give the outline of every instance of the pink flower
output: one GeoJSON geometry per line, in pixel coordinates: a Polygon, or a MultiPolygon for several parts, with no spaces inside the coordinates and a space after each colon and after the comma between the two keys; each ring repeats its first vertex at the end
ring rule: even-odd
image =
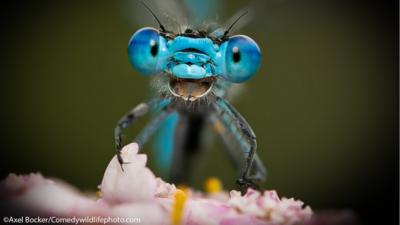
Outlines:
{"type": "Polygon", "coordinates": [[[185,213],[183,217],[184,224],[191,225],[214,225],[220,224],[221,220],[232,212],[232,210],[226,203],[217,201],[218,200],[203,198],[196,198],[194,199],[189,199],[186,204],[186,208],[185,213]]]}
{"type": "Polygon", "coordinates": [[[175,185],[167,183],[160,178],[156,178],[157,187],[155,192],[155,196],[161,198],[170,198],[172,197],[176,190],[176,189],[175,185]]]}
{"type": "Polygon", "coordinates": [[[231,225],[248,224],[271,225],[282,225],[301,224],[309,221],[311,217],[312,213],[311,209],[308,207],[303,208],[303,202],[284,198],[280,200],[275,191],[265,191],[263,194],[250,188],[247,193],[243,196],[237,191],[231,191],[229,201],[219,201],[214,199],[204,198],[197,198],[188,200],[186,211],[183,220],[187,224],[193,225],[196,224],[210,224],[231,225]]]}
{"type": "Polygon", "coordinates": [[[323,218],[314,217],[309,206],[304,207],[303,202],[293,199],[279,198],[275,191],[266,191],[262,193],[251,189],[244,195],[237,191],[226,192],[222,191],[222,185],[214,178],[209,183],[209,195],[189,189],[185,192],[176,188],[174,184],[170,184],[155,176],[151,170],[146,167],[147,157],[143,154],[138,154],[139,149],[135,142],[122,148],[122,159],[129,164],[123,164],[123,172],[115,156],[106,168],[100,187],[101,193],[99,198],[82,194],[70,186],[58,180],[43,178],[41,174],[17,175],[11,174],[0,183],[0,199],[18,210],[23,214],[38,215],[78,216],[97,215],[115,217],[129,217],[139,218],[141,224],[154,224],[158,225],[171,224],[200,225],[224,225],[255,224],[259,225],[330,224],[323,218]]]}
{"type": "Polygon", "coordinates": [[[21,175],[11,174],[4,180],[0,183],[0,199],[13,206],[17,213],[23,215],[47,215],[70,216],[79,216],[98,215],[106,217],[128,217],[139,218],[141,224],[168,224],[168,209],[155,198],[170,197],[175,190],[174,186],[166,183],[160,179],[155,177],[153,173],[145,166],[147,159],[146,155],[138,154],[138,147],[136,143],[123,147],[122,154],[125,162],[131,162],[128,164],[124,164],[124,171],[123,173],[120,166],[115,156],[111,161],[107,167],[101,185],[101,199],[97,199],[95,195],[89,196],[80,193],[70,186],[60,181],[43,178],[41,174],[37,174],[21,175]]]}
{"type": "Polygon", "coordinates": [[[117,217],[128,218],[132,218],[132,217],[141,219],[139,224],[152,225],[169,225],[169,215],[165,209],[161,205],[154,202],[142,202],[140,203],[127,203],[116,205],[112,209],[112,216],[117,217]]]}
{"type": "Polygon", "coordinates": [[[147,160],[147,156],[143,154],[138,154],[138,146],[135,142],[124,147],[121,154],[122,154],[123,161],[128,163],[123,165],[124,170],[123,172],[119,163],[115,155],[107,167],[101,184],[101,190],[103,198],[108,204],[117,204],[131,202],[146,201],[154,199],[157,188],[157,181],[152,171],[145,167],[147,160]]]}
{"type": "Polygon", "coordinates": [[[52,180],[44,178],[40,173],[30,173],[32,174],[18,176],[15,174],[11,174],[0,184],[1,195],[1,199],[12,207],[30,214],[37,214],[44,215],[48,214],[55,215],[100,215],[107,212],[107,208],[98,203],[92,198],[83,195],[70,186],[60,181],[52,180]]]}

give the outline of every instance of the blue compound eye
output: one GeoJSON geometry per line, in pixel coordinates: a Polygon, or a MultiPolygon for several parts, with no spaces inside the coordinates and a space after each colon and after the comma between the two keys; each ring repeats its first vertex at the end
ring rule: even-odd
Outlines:
{"type": "Polygon", "coordinates": [[[250,79],[257,71],[260,65],[261,53],[259,48],[255,41],[248,37],[243,35],[232,36],[228,41],[225,56],[226,70],[226,74],[222,75],[227,79],[231,81],[231,82],[238,83],[244,82],[250,79]]]}
{"type": "Polygon", "coordinates": [[[159,45],[160,39],[160,34],[156,29],[152,28],[142,28],[133,34],[129,42],[128,47],[128,53],[129,59],[134,68],[138,70],[141,73],[145,75],[150,75],[159,72],[158,63],[160,44],[159,45]]]}

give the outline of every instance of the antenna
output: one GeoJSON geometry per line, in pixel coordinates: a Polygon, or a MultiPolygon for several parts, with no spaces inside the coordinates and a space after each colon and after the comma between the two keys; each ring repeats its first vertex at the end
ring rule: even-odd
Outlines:
{"type": "Polygon", "coordinates": [[[143,1],[140,1],[140,2],[152,15],[155,19],[159,25],[160,28],[162,32],[166,32],[166,29],[165,28],[155,14],[143,1]]]}
{"type": "Polygon", "coordinates": [[[246,11],[238,17],[229,27],[225,32],[224,31],[223,37],[225,37],[236,23],[249,12],[247,11],[246,11]]]}

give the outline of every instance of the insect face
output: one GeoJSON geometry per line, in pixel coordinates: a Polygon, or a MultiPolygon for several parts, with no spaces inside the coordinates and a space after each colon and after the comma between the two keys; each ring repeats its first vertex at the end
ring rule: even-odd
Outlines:
{"type": "Polygon", "coordinates": [[[241,83],[246,81],[254,75],[258,69],[261,55],[260,50],[256,43],[249,37],[242,35],[233,36],[222,41],[205,36],[193,32],[176,35],[167,35],[153,28],[142,28],[133,35],[128,46],[128,52],[130,61],[134,68],[144,75],[159,74],[167,75],[169,78],[168,89],[172,95],[188,100],[193,101],[207,95],[213,87],[214,83],[218,77],[230,82],[237,83],[241,83]]]}

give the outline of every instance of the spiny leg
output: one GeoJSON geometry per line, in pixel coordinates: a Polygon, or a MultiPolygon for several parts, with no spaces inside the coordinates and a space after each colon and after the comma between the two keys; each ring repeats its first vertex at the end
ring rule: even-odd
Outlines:
{"type": "Polygon", "coordinates": [[[116,126],[114,130],[115,146],[118,161],[121,166],[122,171],[123,169],[123,164],[125,164],[129,162],[124,162],[121,156],[122,144],[122,131],[126,128],[133,124],[137,119],[147,114],[149,110],[155,107],[161,103],[162,99],[154,98],[156,99],[152,99],[146,103],[141,103],[135,107],[118,121],[116,126]]]}
{"type": "MultiPolygon", "coordinates": [[[[242,171],[241,177],[237,181],[241,188],[242,192],[247,190],[247,187],[257,187],[255,181],[261,181],[265,180],[266,175],[266,171],[260,159],[256,154],[257,143],[256,142],[256,137],[253,131],[247,122],[233,106],[223,99],[219,98],[213,105],[214,109],[218,114],[217,118],[224,124],[227,129],[235,138],[239,144],[242,150],[245,157],[245,165],[242,171]],[[250,172],[254,172],[254,174],[250,174],[250,172]]],[[[233,155],[230,157],[234,157],[234,153],[233,155]]]]}
{"type": "Polygon", "coordinates": [[[174,111],[169,108],[163,108],[160,113],[151,120],[145,127],[135,138],[133,142],[137,143],[139,147],[140,150],[142,146],[148,142],[148,141],[155,133],[159,128],[162,123],[162,122],[174,111]]]}
{"type": "Polygon", "coordinates": [[[230,129],[230,131],[235,137],[241,148],[246,158],[246,165],[242,176],[242,180],[238,180],[238,182],[249,182],[255,184],[254,181],[261,182],[265,181],[267,176],[266,170],[259,157],[256,153],[257,147],[256,137],[253,131],[250,126],[240,113],[235,110],[229,103],[225,101],[225,103],[233,114],[229,115],[231,116],[230,123],[228,120],[226,124],[230,129]],[[236,127],[234,126],[229,126],[233,121],[237,121],[236,127]],[[236,133],[235,131],[234,127],[236,128],[236,133]],[[249,173],[254,172],[251,174],[249,173]]]}
{"type": "Polygon", "coordinates": [[[213,112],[210,116],[208,121],[214,130],[219,136],[223,143],[230,159],[235,169],[240,168],[241,164],[241,160],[243,159],[242,155],[237,154],[242,152],[237,151],[237,145],[236,140],[232,141],[233,137],[232,132],[228,131],[228,130],[227,126],[218,119],[218,114],[214,113],[213,112]]]}
{"type": "MultiPolygon", "coordinates": [[[[243,136],[235,129],[232,130],[225,122],[220,121],[220,119],[217,119],[218,115],[214,114],[211,117],[211,122],[216,132],[218,133],[224,144],[232,162],[235,168],[240,168],[243,157],[243,149],[248,149],[249,149],[249,145],[242,142],[243,136]],[[240,153],[238,148],[242,149],[240,153]]],[[[246,180],[241,177],[239,173],[240,179],[236,180],[241,187],[242,194],[244,194],[249,186],[254,188],[259,189],[259,188],[255,181],[260,182],[264,181],[266,176],[266,171],[260,159],[256,153],[254,154],[253,163],[251,169],[252,174],[246,180]]]]}

